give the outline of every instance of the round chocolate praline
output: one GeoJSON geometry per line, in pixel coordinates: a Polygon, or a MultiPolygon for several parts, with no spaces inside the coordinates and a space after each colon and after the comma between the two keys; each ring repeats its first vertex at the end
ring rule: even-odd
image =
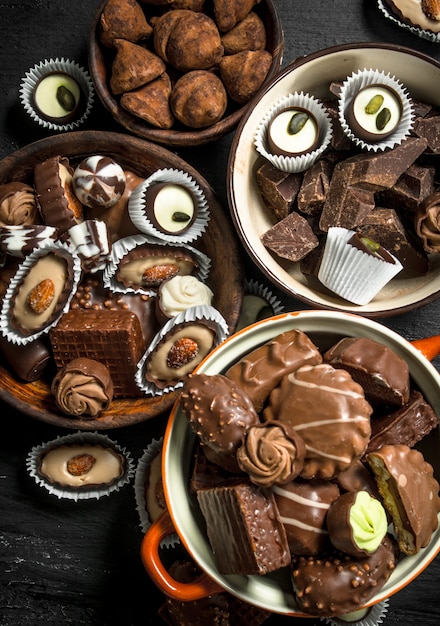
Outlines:
{"type": "Polygon", "coordinates": [[[109,208],[116,204],[122,195],[125,189],[126,180],[124,170],[118,163],[108,156],[100,155],[92,155],[82,160],[80,164],[76,167],[73,175],[72,182],[75,194],[82,204],[92,209],[109,208]]]}
{"type": "Polygon", "coordinates": [[[69,74],[62,72],[50,72],[39,79],[35,87],[32,97],[33,103],[36,111],[43,119],[57,124],[70,122],[79,116],[85,107],[86,101],[85,95],[77,81],[69,74]]]}
{"type": "Polygon", "coordinates": [[[314,151],[318,147],[319,141],[319,124],[312,112],[302,107],[297,107],[293,106],[282,110],[275,116],[269,125],[268,132],[268,144],[269,150],[272,154],[284,156],[297,156],[314,151]]]}
{"type": "Polygon", "coordinates": [[[399,124],[403,110],[402,101],[396,91],[388,86],[379,84],[373,84],[360,89],[353,97],[346,110],[346,119],[353,133],[361,139],[369,143],[375,143],[384,139],[393,133],[399,124]]]}
{"type": "Polygon", "coordinates": [[[170,235],[179,234],[187,230],[194,222],[197,216],[197,200],[194,195],[186,186],[170,182],[161,182],[148,187],[145,193],[146,209],[146,215],[156,229],[170,235]]]}

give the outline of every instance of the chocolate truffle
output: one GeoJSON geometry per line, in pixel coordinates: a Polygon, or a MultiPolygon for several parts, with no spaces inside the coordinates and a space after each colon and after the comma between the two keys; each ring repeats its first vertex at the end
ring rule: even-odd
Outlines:
{"type": "Polygon", "coordinates": [[[83,160],[75,169],[73,175],[72,183],[75,194],[82,204],[90,208],[109,208],[115,204],[119,200],[125,189],[125,173],[121,166],[110,157],[99,155],[93,155],[83,160]]]}
{"type": "Polygon", "coordinates": [[[273,154],[287,156],[297,156],[308,152],[312,152],[317,146],[319,141],[319,126],[316,118],[309,110],[299,107],[291,107],[284,110],[280,111],[270,123],[268,129],[268,145],[269,151],[273,154]]]}
{"type": "Polygon", "coordinates": [[[299,434],[295,430],[285,423],[273,421],[250,426],[243,436],[243,442],[237,451],[237,458],[238,464],[242,471],[246,472],[253,483],[266,487],[272,486],[276,484],[284,484],[294,479],[300,472],[302,468],[306,451],[304,442],[299,434]]]}
{"type": "Polygon", "coordinates": [[[425,460],[423,455],[420,451],[402,444],[396,445],[387,445],[367,455],[366,459],[376,478],[379,490],[386,508],[392,518],[400,549],[404,554],[413,555],[430,542],[432,534],[438,527],[438,514],[440,510],[439,484],[434,476],[433,467],[425,460]]]}
{"type": "Polygon", "coordinates": [[[208,286],[194,276],[190,275],[177,275],[167,280],[163,281],[159,287],[155,301],[156,305],[156,314],[159,322],[163,323],[189,308],[193,306],[202,305],[211,305],[212,299],[214,294],[208,286]]]}
{"type": "Polygon", "coordinates": [[[335,368],[328,364],[305,365],[283,378],[279,386],[271,392],[268,405],[263,414],[265,419],[274,419],[287,422],[302,436],[306,445],[306,456],[300,476],[304,478],[332,478],[362,456],[367,446],[371,432],[370,419],[372,408],[366,400],[362,387],[354,381],[347,371],[335,368]]]}
{"type": "Polygon", "coordinates": [[[68,363],[58,371],[51,384],[51,389],[58,407],[62,412],[73,417],[95,417],[108,407],[113,397],[113,383],[108,369],[104,364],[92,359],[84,357],[78,357],[68,363]]]}
{"type": "Polygon", "coordinates": [[[184,384],[181,396],[181,407],[192,429],[203,444],[203,449],[208,459],[231,471],[239,471],[236,456],[237,451],[241,444],[242,439],[250,427],[259,423],[258,416],[250,400],[237,384],[220,374],[212,375],[197,373],[189,376],[184,384]]]}
{"type": "Polygon", "coordinates": [[[326,521],[329,537],[334,547],[345,553],[354,556],[359,556],[371,554],[375,552],[386,535],[388,528],[387,513],[379,500],[373,497],[366,491],[352,491],[339,496],[331,505],[327,513],[326,521]]]}
{"type": "Polygon", "coordinates": [[[18,181],[14,181],[0,185],[0,226],[7,227],[21,225],[23,226],[36,224],[39,220],[39,216],[34,188],[24,183],[18,181]]]}

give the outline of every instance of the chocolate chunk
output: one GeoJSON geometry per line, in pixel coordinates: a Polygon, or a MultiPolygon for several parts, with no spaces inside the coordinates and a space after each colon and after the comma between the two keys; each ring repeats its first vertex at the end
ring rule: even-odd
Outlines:
{"type": "Polygon", "coordinates": [[[262,235],[261,240],[264,245],[279,256],[287,259],[291,261],[297,261],[301,259],[317,246],[319,242],[308,221],[302,216],[295,212],[293,212],[262,235]]]}
{"type": "Polygon", "coordinates": [[[440,154],[440,115],[436,115],[428,118],[419,118],[414,122],[413,131],[414,135],[420,138],[425,138],[427,141],[427,151],[428,151],[434,154],[440,154]]]}
{"type": "Polygon", "coordinates": [[[222,574],[262,575],[289,565],[291,559],[284,527],[279,517],[273,494],[266,490],[246,482],[233,482],[223,486],[199,491],[197,495],[199,505],[206,522],[208,537],[218,569],[222,574]]]}
{"type": "Polygon", "coordinates": [[[330,163],[324,159],[319,159],[304,173],[303,180],[298,194],[297,201],[298,210],[307,215],[315,215],[320,214],[328,192],[332,171],[330,163]]]}
{"type": "Polygon", "coordinates": [[[384,445],[391,444],[404,444],[412,447],[439,424],[439,420],[432,407],[424,398],[422,394],[416,390],[412,390],[408,402],[400,409],[389,414],[381,416],[375,416],[371,421],[371,426],[372,432],[370,441],[367,447],[366,454],[378,449],[384,445]]]}
{"type": "Polygon", "coordinates": [[[425,275],[429,269],[429,259],[421,243],[412,232],[407,229],[394,209],[380,208],[376,207],[366,218],[359,229],[362,234],[380,243],[383,247],[396,256],[403,266],[406,277],[425,275]]]}
{"type": "Polygon", "coordinates": [[[434,185],[435,169],[432,167],[426,167],[413,164],[402,175],[393,187],[379,194],[380,196],[380,205],[386,207],[395,209],[399,211],[403,209],[408,211],[415,212],[419,204],[429,195],[434,192],[434,185]]]}
{"type": "Polygon", "coordinates": [[[302,173],[287,173],[275,167],[270,162],[266,162],[256,170],[256,181],[261,195],[267,207],[271,209],[278,220],[282,220],[291,212],[302,181],[302,173]]]}
{"type": "Polygon", "coordinates": [[[403,173],[423,152],[428,144],[426,139],[415,138],[411,137],[391,151],[372,154],[360,154],[345,160],[335,166],[329,189],[322,213],[319,225],[321,230],[325,232],[331,227],[336,226],[350,229],[354,229],[360,225],[375,206],[374,193],[378,191],[392,187],[403,173]]]}

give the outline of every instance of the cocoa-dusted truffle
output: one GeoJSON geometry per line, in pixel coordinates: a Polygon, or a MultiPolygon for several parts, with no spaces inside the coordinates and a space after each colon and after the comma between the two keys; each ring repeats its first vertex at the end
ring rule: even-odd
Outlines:
{"type": "Polygon", "coordinates": [[[94,155],[86,158],[75,168],[72,180],[72,184],[75,194],[82,204],[90,208],[109,208],[117,202],[123,193],[125,188],[125,173],[121,166],[110,157],[101,155],[94,155]]]}
{"type": "Polygon", "coordinates": [[[439,484],[433,475],[433,467],[425,460],[423,455],[420,451],[402,444],[396,445],[387,445],[367,455],[367,461],[375,475],[380,493],[383,499],[384,505],[392,517],[395,531],[397,535],[400,550],[405,554],[411,555],[415,554],[429,543],[433,532],[438,526],[438,514],[440,510],[439,484]]]}
{"type": "Polygon", "coordinates": [[[197,494],[198,502],[206,523],[209,542],[219,571],[224,574],[262,575],[277,570],[290,564],[290,554],[284,529],[279,517],[273,496],[270,492],[250,483],[233,480],[231,483],[209,489],[202,489],[197,494]]]}
{"type": "Polygon", "coordinates": [[[108,368],[102,363],[86,357],[78,357],[68,363],[58,371],[51,384],[51,389],[58,407],[63,413],[76,417],[94,418],[108,407],[113,397],[113,383],[108,368]]]}
{"type": "Polygon", "coordinates": [[[404,359],[386,345],[365,337],[346,337],[337,343],[324,354],[324,361],[336,368],[342,368],[348,371],[354,379],[363,387],[367,400],[374,406],[387,405],[397,407],[401,406],[409,400],[410,387],[409,370],[408,365],[404,359]]]}
{"type": "Polygon", "coordinates": [[[386,537],[377,550],[371,555],[361,558],[352,557],[338,551],[317,556],[301,556],[293,560],[292,569],[292,580],[296,601],[300,610],[310,615],[330,617],[350,613],[364,606],[385,584],[396,567],[395,547],[391,538],[386,537]]]}
{"type": "Polygon", "coordinates": [[[181,396],[181,407],[188,420],[190,425],[199,438],[203,445],[203,449],[207,458],[231,471],[239,470],[236,459],[236,453],[241,444],[242,438],[250,427],[259,423],[258,416],[250,400],[237,384],[220,374],[212,375],[198,373],[189,376],[184,384],[181,396]]]}
{"type": "Polygon", "coordinates": [[[250,352],[227,370],[226,376],[237,383],[247,394],[251,399],[257,412],[261,411],[270,393],[279,383],[284,375],[297,369],[305,364],[317,364],[322,362],[322,358],[318,349],[306,334],[299,330],[295,329],[283,333],[261,346],[250,352]]]}
{"type": "Polygon", "coordinates": [[[137,42],[143,39],[149,38],[153,32],[152,26],[147,21],[141,6],[136,0],[108,0],[105,4],[99,19],[99,33],[100,39],[103,45],[112,48],[116,39],[124,39],[131,42],[137,42]]]}
{"type": "Polygon", "coordinates": [[[318,554],[330,546],[326,522],[326,516],[330,506],[340,495],[339,487],[330,481],[317,479],[313,480],[305,480],[298,478],[285,485],[276,485],[272,489],[282,522],[286,531],[289,547],[292,555],[309,555],[318,554]]]}
{"type": "Polygon", "coordinates": [[[382,504],[378,499],[374,498],[366,491],[352,491],[342,495],[332,503],[327,513],[326,522],[330,540],[335,547],[345,553],[354,556],[361,556],[371,554],[375,552],[386,535],[388,528],[387,514],[382,504]]]}
{"type": "Polygon", "coordinates": [[[306,458],[300,475],[304,478],[332,478],[362,456],[367,446],[371,432],[370,419],[372,408],[366,400],[362,387],[354,381],[347,371],[334,368],[327,363],[317,365],[305,365],[283,378],[279,386],[272,391],[268,405],[263,414],[265,419],[273,419],[285,421],[298,431],[306,443],[306,458]]]}
{"type": "Polygon", "coordinates": [[[237,459],[239,467],[248,474],[251,481],[256,484],[267,487],[277,484],[284,484],[294,479],[300,472],[302,468],[306,451],[304,442],[299,434],[295,430],[285,423],[273,421],[250,426],[244,435],[243,442],[237,451],[237,459]]]}

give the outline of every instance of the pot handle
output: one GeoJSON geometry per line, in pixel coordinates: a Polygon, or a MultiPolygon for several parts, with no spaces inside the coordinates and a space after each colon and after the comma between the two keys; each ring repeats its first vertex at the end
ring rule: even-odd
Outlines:
{"type": "Polygon", "coordinates": [[[162,592],[177,601],[184,602],[198,600],[213,594],[224,592],[224,589],[219,586],[214,580],[204,573],[194,581],[190,583],[181,583],[175,580],[168,572],[164,566],[160,558],[159,551],[161,541],[168,535],[175,533],[175,529],[172,523],[168,510],[165,510],[153,523],[144,535],[141,546],[141,558],[144,566],[153,581],[162,592]]]}
{"type": "Polygon", "coordinates": [[[411,341],[410,343],[422,353],[427,359],[431,361],[440,354],[440,335],[435,335],[430,337],[429,337],[411,341]]]}

